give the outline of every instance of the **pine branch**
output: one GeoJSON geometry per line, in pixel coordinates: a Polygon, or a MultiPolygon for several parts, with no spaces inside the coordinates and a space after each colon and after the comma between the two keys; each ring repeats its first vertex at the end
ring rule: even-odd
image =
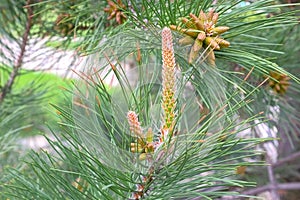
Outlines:
{"type": "MultiPolygon", "coordinates": [[[[63,120],[60,124],[65,128],[65,134],[54,133],[57,141],[48,141],[56,154],[31,154],[32,159],[30,164],[35,176],[14,170],[9,171],[14,180],[7,184],[8,196],[45,199],[128,199],[130,196],[135,199],[187,199],[198,198],[215,199],[226,195],[231,196],[240,194],[230,191],[230,186],[237,187],[253,186],[254,183],[234,179],[237,167],[255,165],[244,161],[244,158],[260,154],[251,150],[254,145],[267,139],[246,139],[236,138],[235,134],[243,130],[237,126],[250,124],[260,116],[253,115],[239,124],[235,120],[237,111],[243,106],[248,106],[249,100],[255,91],[244,90],[234,72],[230,72],[234,80],[227,78],[223,71],[227,71],[227,62],[235,62],[259,75],[268,74],[270,70],[280,70],[280,68],[264,56],[247,50],[263,50],[267,47],[253,35],[254,42],[248,41],[244,42],[242,34],[265,28],[277,27],[290,18],[279,17],[272,19],[264,18],[253,21],[252,17],[257,17],[257,12],[262,9],[264,13],[274,10],[272,5],[268,6],[271,0],[259,1],[243,8],[233,6],[243,1],[238,0],[222,1],[214,1],[220,16],[220,23],[235,28],[226,35],[233,45],[227,50],[221,51],[216,55],[218,61],[226,61],[223,68],[222,63],[214,69],[197,62],[192,66],[186,63],[186,50],[178,52],[176,56],[182,75],[189,80],[178,87],[179,94],[184,94],[184,86],[191,81],[194,87],[192,93],[196,93],[202,102],[208,101],[207,108],[213,107],[205,115],[199,114],[199,107],[204,107],[192,101],[197,99],[178,95],[172,90],[175,80],[169,78],[174,74],[171,69],[166,69],[164,79],[173,83],[163,86],[165,106],[157,111],[155,106],[159,104],[161,100],[152,89],[156,74],[151,77],[151,83],[144,84],[143,75],[148,75],[149,67],[140,67],[138,88],[132,88],[118,60],[122,59],[137,52],[137,42],[140,55],[139,63],[143,63],[155,70],[156,65],[151,62],[159,60],[159,70],[161,70],[159,41],[157,35],[159,27],[175,24],[181,17],[185,17],[192,13],[199,13],[200,9],[209,11],[213,2],[208,0],[187,2],[182,0],[172,1],[149,1],[144,0],[131,3],[136,11],[125,24],[130,24],[130,19],[140,18],[140,22],[131,22],[144,26],[121,28],[114,28],[118,35],[108,34],[106,40],[97,47],[97,56],[113,53],[107,60],[120,85],[108,92],[101,79],[94,81],[89,75],[85,76],[88,88],[82,90],[81,85],[74,85],[80,94],[76,92],[72,108],[57,108],[63,120]],[[150,137],[143,137],[139,121],[135,120],[129,128],[124,122],[124,112],[131,108],[139,113],[141,125],[154,130],[150,137]],[[142,156],[152,153],[153,143],[170,140],[174,129],[175,148],[162,149],[154,154],[155,161],[142,156]],[[229,80],[236,87],[241,88],[241,91],[226,87],[220,79],[229,80]],[[156,119],[162,111],[166,112],[162,119],[168,123],[161,123],[156,119]],[[137,138],[132,138],[128,133],[131,128],[137,138]],[[141,151],[142,158],[136,155],[136,150],[141,151]],[[178,101],[174,101],[174,96],[179,97],[178,101]],[[226,88],[228,96],[223,95],[226,88]],[[163,125],[167,131],[161,130],[163,125]],[[158,139],[153,141],[153,135],[158,139]],[[175,108],[182,108],[175,112],[175,108]],[[141,139],[133,142],[132,139],[141,139]],[[243,91],[243,95],[238,96],[243,91]]],[[[264,186],[264,190],[272,190],[276,200],[278,188],[299,188],[299,183],[289,185],[276,183],[273,170],[275,166],[269,165],[270,185],[264,186]]],[[[18,57],[8,89],[10,90],[22,64],[24,53],[18,57]]],[[[89,41],[99,42],[101,38],[95,29],[94,37],[90,37],[89,41]]],[[[23,35],[24,52],[29,35],[29,29],[27,35],[23,35]]],[[[96,75],[102,75],[105,65],[96,75]]]]}
{"type": "Polygon", "coordinates": [[[0,95],[0,103],[3,102],[4,99],[9,92],[10,92],[15,80],[18,75],[20,69],[23,63],[24,56],[25,54],[26,48],[29,38],[30,31],[32,26],[32,21],[33,11],[31,5],[30,7],[31,1],[32,0],[27,0],[25,8],[27,9],[27,20],[25,30],[22,37],[22,43],[20,47],[20,53],[14,66],[13,65],[13,70],[10,75],[8,80],[4,86],[2,88],[0,95]]]}

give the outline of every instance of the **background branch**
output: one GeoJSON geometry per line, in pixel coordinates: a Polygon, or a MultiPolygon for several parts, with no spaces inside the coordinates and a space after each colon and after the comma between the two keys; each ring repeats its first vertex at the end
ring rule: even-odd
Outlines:
{"type": "Polygon", "coordinates": [[[27,14],[27,20],[25,30],[22,37],[22,42],[20,48],[20,53],[14,66],[13,65],[13,70],[10,75],[8,80],[1,90],[0,97],[0,103],[3,101],[6,96],[10,91],[13,85],[15,80],[18,75],[19,70],[21,67],[23,62],[24,56],[26,49],[27,44],[29,39],[29,35],[32,24],[32,20],[33,12],[31,5],[30,7],[31,1],[32,0],[27,0],[26,4],[27,14]]]}
{"type": "Polygon", "coordinates": [[[295,152],[297,153],[291,154],[291,155],[277,161],[277,162],[271,165],[275,168],[281,166],[281,165],[287,163],[285,162],[290,162],[295,160],[296,159],[300,157],[300,152],[295,152]]]}
{"type": "MultiPolygon", "coordinates": [[[[272,187],[268,190],[270,190],[271,194],[273,200],[278,200],[280,199],[279,195],[277,191],[277,183],[275,178],[273,169],[272,165],[268,165],[267,168],[270,184],[272,187]]],[[[267,159],[269,160],[269,164],[270,162],[271,164],[270,159],[267,159]]]]}
{"type": "Polygon", "coordinates": [[[286,183],[278,184],[275,186],[271,184],[270,184],[263,186],[248,190],[244,192],[242,192],[242,194],[247,195],[254,195],[270,190],[299,190],[300,188],[300,182],[294,182],[292,183],[286,183]]]}

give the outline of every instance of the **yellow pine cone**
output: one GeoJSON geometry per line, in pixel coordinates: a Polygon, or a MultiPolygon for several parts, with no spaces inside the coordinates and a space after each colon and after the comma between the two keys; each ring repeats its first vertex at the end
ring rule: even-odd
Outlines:
{"type": "MultiPolygon", "coordinates": [[[[184,25],[188,28],[196,29],[196,28],[195,24],[191,21],[184,17],[179,19],[181,20],[183,24],[186,24],[184,25]]],[[[171,27],[172,25],[169,27],[173,30],[171,27]]]]}
{"type": "Polygon", "coordinates": [[[219,35],[223,33],[224,33],[229,30],[229,27],[225,26],[222,26],[218,27],[212,28],[213,36],[219,35]]]}
{"type": "Polygon", "coordinates": [[[219,45],[216,41],[215,38],[211,37],[206,37],[205,41],[204,41],[207,46],[215,50],[220,50],[220,46],[219,45]]]}
{"type": "Polygon", "coordinates": [[[230,45],[231,44],[227,41],[221,38],[214,38],[214,39],[220,47],[220,48],[229,47],[230,45]]]}
{"type": "Polygon", "coordinates": [[[198,28],[196,29],[204,31],[205,29],[204,25],[204,21],[199,19],[200,18],[197,18],[194,14],[190,13],[190,17],[193,19],[194,23],[194,25],[198,28]]]}
{"type": "Polygon", "coordinates": [[[196,38],[199,32],[200,31],[198,31],[195,29],[187,28],[189,29],[178,27],[180,26],[170,25],[170,29],[181,32],[183,34],[189,35],[190,36],[194,38],[196,38]]]}

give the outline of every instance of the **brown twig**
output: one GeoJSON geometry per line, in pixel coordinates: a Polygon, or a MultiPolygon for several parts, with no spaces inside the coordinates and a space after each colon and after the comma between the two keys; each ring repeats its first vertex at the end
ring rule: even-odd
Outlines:
{"type": "Polygon", "coordinates": [[[293,154],[277,161],[277,162],[272,165],[274,168],[279,167],[281,165],[287,163],[285,162],[290,162],[295,160],[296,159],[300,157],[300,152],[297,152],[293,154]]]}
{"type": "MultiPolygon", "coordinates": [[[[300,182],[291,182],[293,183],[289,183],[277,184],[274,188],[274,185],[270,184],[262,186],[252,189],[247,190],[241,193],[242,195],[246,195],[253,196],[267,191],[274,190],[300,190],[300,182]]],[[[246,199],[240,196],[235,196],[230,198],[230,200],[232,200],[239,199],[237,200],[246,199]]],[[[221,198],[217,200],[226,200],[229,198],[221,198]]],[[[201,199],[203,198],[196,198],[192,200],[196,200],[201,199]]]]}
{"type": "Polygon", "coordinates": [[[300,182],[294,182],[290,183],[286,183],[278,184],[275,186],[271,184],[259,187],[242,192],[242,194],[247,195],[255,195],[266,191],[273,190],[300,190],[300,182]]]}
{"type": "Polygon", "coordinates": [[[22,43],[20,47],[20,53],[17,58],[17,60],[14,66],[13,65],[13,70],[10,75],[8,80],[1,90],[0,97],[0,103],[1,103],[9,92],[10,92],[15,80],[18,75],[20,69],[23,63],[23,61],[26,49],[27,44],[29,39],[29,35],[32,24],[32,19],[33,13],[31,5],[30,7],[31,1],[32,0],[27,0],[25,8],[27,9],[27,20],[25,30],[22,37],[22,43]]]}

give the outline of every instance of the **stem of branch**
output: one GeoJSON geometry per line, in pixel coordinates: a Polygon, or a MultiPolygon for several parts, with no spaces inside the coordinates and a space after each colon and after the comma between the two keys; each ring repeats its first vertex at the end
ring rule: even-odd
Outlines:
{"type": "Polygon", "coordinates": [[[26,4],[27,14],[27,20],[25,30],[22,37],[22,43],[20,47],[20,53],[18,57],[14,66],[13,65],[13,70],[10,75],[8,80],[4,86],[3,87],[0,94],[0,103],[3,102],[4,99],[9,92],[10,92],[15,80],[15,79],[18,75],[19,70],[21,67],[23,62],[24,56],[26,49],[27,44],[29,39],[29,35],[32,24],[32,17],[33,13],[32,8],[30,5],[31,4],[31,0],[27,0],[26,4]]]}
{"type": "Polygon", "coordinates": [[[277,188],[277,184],[276,180],[274,176],[274,173],[272,165],[268,165],[267,168],[270,184],[272,185],[272,188],[270,188],[271,195],[273,200],[280,200],[279,193],[278,195],[277,188]]]}

